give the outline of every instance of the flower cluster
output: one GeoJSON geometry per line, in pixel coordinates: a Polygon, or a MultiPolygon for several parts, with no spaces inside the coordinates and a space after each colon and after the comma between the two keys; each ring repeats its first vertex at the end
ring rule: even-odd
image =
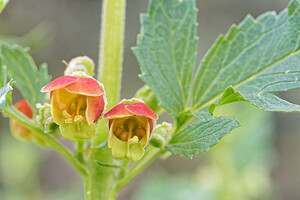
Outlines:
{"type": "MultiPolygon", "coordinates": [[[[106,99],[103,85],[91,77],[87,75],[81,69],[80,74],[73,72],[70,76],[68,75],[58,78],[42,88],[41,92],[50,92],[51,106],[51,113],[54,122],[59,125],[60,131],[65,138],[71,140],[77,140],[90,139],[94,136],[96,128],[95,123],[102,115],[106,106],[106,99]]],[[[115,158],[136,161],[140,159],[144,153],[144,149],[148,143],[153,126],[153,122],[159,118],[146,104],[139,100],[134,98],[130,100],[123,100],[117,105],[105,114],[104,117],[108,122],[109,133],[108,138],[108,147],[112,149],[112,154],[115,158]]]]}

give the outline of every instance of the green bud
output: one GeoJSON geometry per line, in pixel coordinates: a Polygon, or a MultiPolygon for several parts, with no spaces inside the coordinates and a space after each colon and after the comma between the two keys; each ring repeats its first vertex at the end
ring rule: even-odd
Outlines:
{"type": "Polygon", "coordinates": [[[172,126],[170,123],[164,122],[161,124],[156,126],[152,132],[151,136],[150,141],[149,143],[153,146],[159,148],[163,148],[168,143],[171,138],[171,134],[170,136],[169,131],[171,130],[172,126]]]}
{"type": "Polygon", "coordinates": [[[86,56],[79,56],[81,57],[76,57],[72,59],[69,63],[70,64],[66,64],[67,66],[66,71],[65,69],[64,75],[71,75],[75,72],[83,72],[87,75],[89,76],[93,76],[94,74],[94,63],[92,59],[86,56]]]}
{"type": "Polygon", "coordinates": [[[157,133],[152,133],[150,141],[150,144],[155,147],[160,148],[165,146],[166,144],[166,139],[164,137],[157,133]]]}
{"type": "Polygon", "coordinates": [[[163,108],[158,105],[159,103],[158,99],[156,97],[149,86],[147,85],[145,85],[137,91],[135,95],[135,98],[143,100],[147,106],[148,105],[154,112],[158,113],[163,112],[163,108]]]}
{"type": "Polygon", "coordinates": [[[37,104],[38,111],[38,115],[36,117],[36,121],[40,128],[44,130],[45,133],[53,133],[57,132],[58,128],[58,126],[53,120],[51,113],[51,105],[46,103],[47,104],[41,105],[42,104],[37,104]]]}

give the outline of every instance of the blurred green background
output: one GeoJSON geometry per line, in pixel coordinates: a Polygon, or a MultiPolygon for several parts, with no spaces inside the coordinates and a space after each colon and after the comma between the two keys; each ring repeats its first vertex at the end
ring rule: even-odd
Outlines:
{"type": "MultiPolygon", "coordinates": [[[[216,109],[218,115],[235,116],[242,126],[226,137],[208,152],[197,155],[193,160],[186,158],[171,156],[164,160],[158,159],[122,191],[118,199],[146,200],[150,199],[165,200],[197,199],[212,200],[261,200],[271,199],[276,200],[295,200],[300,199],[300,151],[299,114],[266,113],[244,103],[237,103],[216,109]]],[[[92,58],[97,64],[97,59],[101,10],[101,0],[28,0],[16,1],[12,0],[0,16],[0,40],[20,43],[25,46],[30,45],[36,64],[48,63],[49,73],[54,78],[62,76],[65,66],[61,61],[68,61],[75,56],[86,55],[92,58]]],[[[9,132],[8,119],[0,117],[0,200],[79,200],[83,199],[83,190],[81,179],[73,168],[54,151],[42,149],[33,144],[20,142],[14,139],[9,132]]],[[[281,11],[288,4],[288,0],[198,0],[198,34],[199,35],[197,66],[201,58],[220,33],[225,33],[233,23],[237,24],[249,13],[255,17],[269,10],[281,11]]],[[[137,76],[140,72],[137,62],[130,48],[136,44],[136,37],[139,32],[139,13],[146,12],[148,2],[144,0],[127,0],[122,98],[131,98],[143,84],[137,76]]],[[[300,103],[299,90],[278,94],[294,103],[300,103]]],[[[21,98],[15,90],[14,97],[15,102],[21,98]]],[[[168,117],[164,115],[163,119],[171,121],[168,117]]]]}

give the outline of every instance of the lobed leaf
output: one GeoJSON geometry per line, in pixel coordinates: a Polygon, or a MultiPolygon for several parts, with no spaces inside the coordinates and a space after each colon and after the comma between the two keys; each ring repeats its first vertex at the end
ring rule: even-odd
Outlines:
{"type": "MultiPolygon", "coordinates": [[[[196,74],[193,89],[193,101],[192,110],[195,111],[203,109],[221,97],[221,101],[229,95],[225,92],[222,98],[223,91],[231,85],[231,98],[229,102],[245,100],[264,110],[271,111],[291,112],[300,111],[300,106],[286,101],[272,94],[272,92],[286,91],[300,87],[300,4],[299,0],[292,0],[287,9],[283,10],[278,16],[273,12],[268,12],[255,19],[248,15],[238,26],[232,26],[226,36],[220,36],[214,45],[204,57],[196,74]],[[238,96],[234,96],[233,93],[238,94],[238,96]]],[[[209,109],[213,111],[214,105],[209,109]]],[[[224,105],[224,101],[219,103],[224,105]]]]}
{"type": "Polygon", "coordinates": [[[46,93],[40,93],[41,88],[45,85],[50,81],[50,77],[48,76],[47,69],[47,65],[41,65],[40,69],[38,69],[34,62],[32,58],[27,52],[27,50],[17,45],[9,46],[5,44],[0,44],[0,57],[2,64],[6,66],[7,71],[8,75],[16,81],[16,86],[21,93],[24,98],[28,101],[32,109],[36,112],[36,103],[44,103],[46,93]]]}
{"type": "Polygon", "coordinates": [[[141,32],[138,37],[137,46],[132,49],[135,54],[140,65],[142,73],[140,77],[145,83],[149,85],[163,107],[174,116],[176,116],[187,108],[189,92],[194,68],[197,42],[196,33],[196,9],[194,0],[186,0],[182,1],[176,0],[150,0],[148,13],[141,16],[141,32]]]}
{"type": "Polygon", "coordinates": [[[192,158],[193,155],[202,152],[207,151],[213,146],[218,143],[223,136],[227,135],[230,131],[239,126],[239,122],[235,121],[233,117],[220,117],[218,118],[214,118],[206,119],[197,123],[192,124],[183,130],[173,136],[169,143],[166,147],[169,151],[176,155],[185,156],[192,158]]]}

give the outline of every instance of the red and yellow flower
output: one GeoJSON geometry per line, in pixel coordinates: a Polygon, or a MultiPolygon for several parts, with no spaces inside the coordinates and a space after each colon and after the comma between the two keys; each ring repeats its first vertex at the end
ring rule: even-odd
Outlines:
{"type": "Polygon", "coordinates": [[[52,105],[51,111],[53,118],[54,122],[60,125],[61,132],[65,138],[72,140],[88,139],[94,136],[95,132],[95,125],[94,123],[102,114],[106,104],[105,93],[102,84],[97,81],[91,77],[82,77],[68,76],[64,76],[54,80],[44,87],[42,88],[41,92],[50,92],[51,103],[52,105]]]}
{"type": "Polygon", "coordinates": [[[108,119],[109,134],[108,139],[108,147],[112,149],[113,156],[119,159],[128,159],[133,161],[137,161],[142,157],[144,153],[144,149],[148,143],[153,127],[153,121],[158,119],[158,117],[146,104],[141,101],[137,99],[133,99],[129,100],[123,100],[117,105],[104,115],[104,119],[108,119]]]}

